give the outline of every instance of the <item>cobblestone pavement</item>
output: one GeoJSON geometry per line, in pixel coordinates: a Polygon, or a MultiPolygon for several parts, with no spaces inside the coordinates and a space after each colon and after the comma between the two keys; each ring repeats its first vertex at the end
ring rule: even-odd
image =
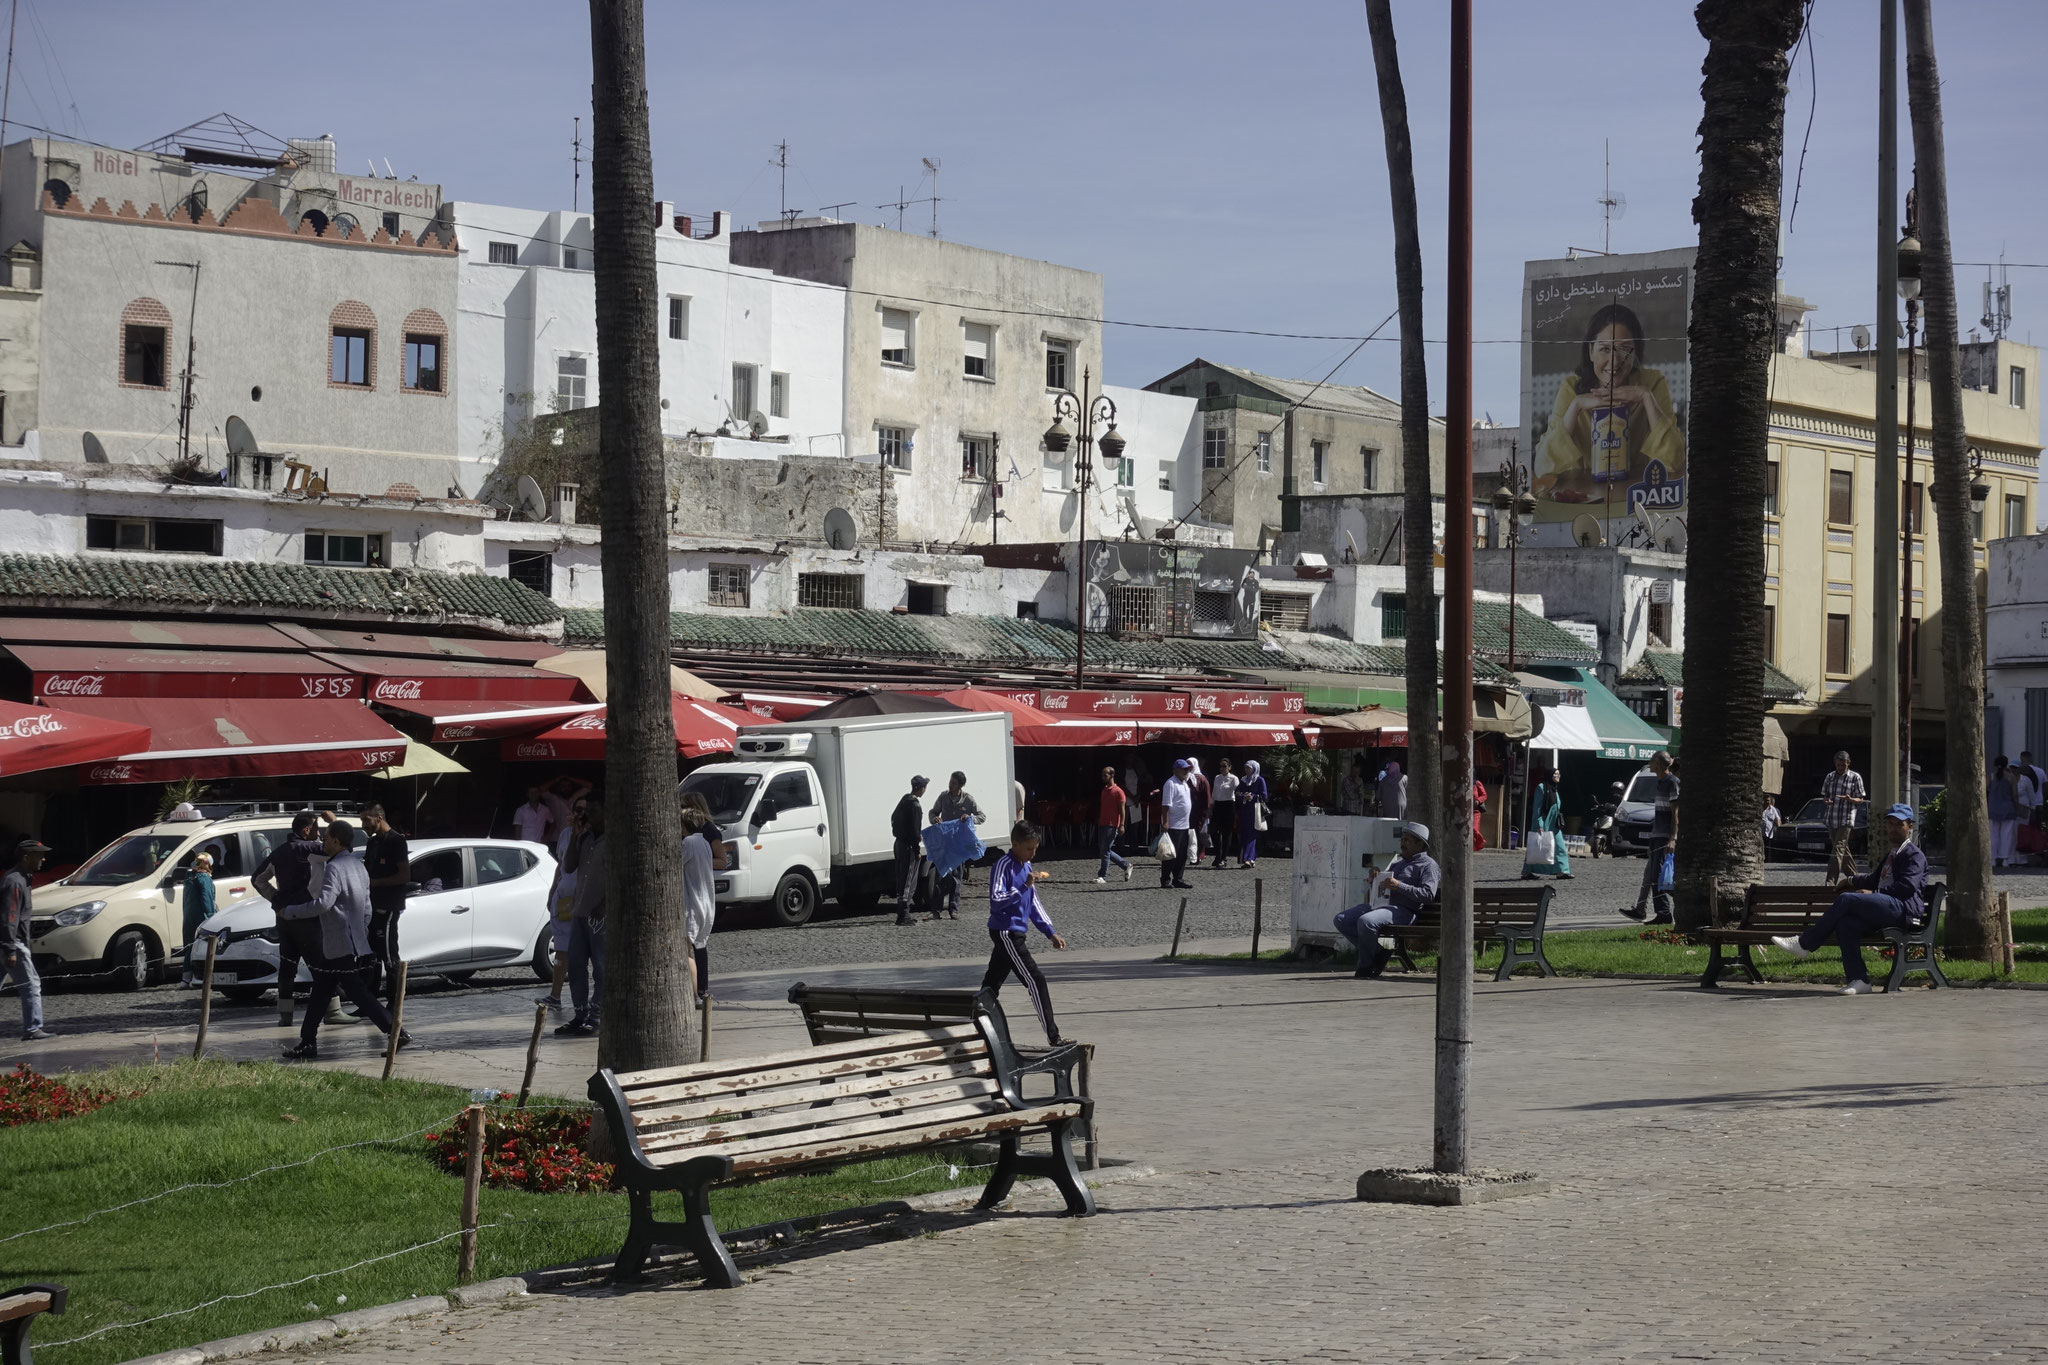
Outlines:
{"type": "MultiPolygon", "coordinates": [[[[1100,1047],[1095,1080],[1107,1153],[1152,1162],[1162,1177],[1103,1188],[1095,1220],[1056,1219],[1045,1202],[986,1218],[944,1215],[772,1264],[740,1291],[707,1291],[682,1278],[637,1293],[548,1293],[309,1349],[304,1358],[338,1362],[639,1361],[673,1359],[816,1361],[1780,1360],[1957,1361],[2048,1356],[2048,1304],[2035,1280],[2048,1243],[2048,1190],[2030,1177],[2048,1082],[2038,993],[1958,990],[1846,999],[1803,988],[1702,991],[1654,982],[1552,981],[1477,987],[1472,1089],[1475,1160],[1548,1176],[1552,1193],[1449,1211],[1359,1204],[1349,1198],[1359,1169],[1427,1159],[1434,1004],[1428,984],[1168,964],[1100,954],[1051,966],[1064,1026],[1100,1047]]],[[[957,965],[862,973],[964,983],[973,969],[957,965]]]]}
{"type": "MultiPolygon", "coordinates": [[[[1114,869],[1107,886],[1094,886],[1092,858],[1044,860],[1053,877],[1045,901],[1066,938],[1080,951],[1151,947],[1162,953],[1171,940],[1180,897],[1188,895],[1187,939],[1236,939],[1238,952],[1248,947],[1253,919],[1253,880],[1263,880],[1266,900],[1262,946],[1285,947],[1292,864],[1285,858],[1266,857],[1254,871],[1191,869],[1192,892],[1158,889],[1158,863],[1139,859],[1128,885],[1114,869]]],[[[712,945],[714,975],[872,963],[986,959],[986,872],[977,872],[974,885],[964,890],[960,919],[897,927],[892,906],[870,915],[842,916],[833,908],[801,930],[738,924],[722,926],[712,945]]],[[[167,985],[125,995],[89,978],[46,981],[46,1014],[52,1029],[70,1033],[116,1029],[178,1029],[196,1017],[195,994],[167,985]]],[[[1574,860],[1574,880],[1557,882],[1550,923],[1553,929],[1622,927],[1617,908],[1633,903],[1645,864],[1641,858],[1574,860]]],[[[414,1004],[491,995],[503,996],[494,1009],[530,997],[535,979],[527,968],[481,973],[464,988],[429,977],[412,982],[414,1004]]],[[[1520,854],[1493,850],[1478,855],[1475,872],[1481,883],[1512,882],[1520,877],[1520,854]]],[[[2000,881],[2015,892],[2016,905],[2048,903],[2048,868],[2028,870],[2000,881]]],[[[1766,874],[1771,881],[1820,881],[1819,864],[1770,864],[1766,874]]],[[[216,1020],[268,1016],[272,1006],[240,1007],[215,1000],[216,1020]]],[[[12,1041],[0,1031],[0,1059],[12,1041]]],[[[0,998],[0,1016],[12,1009],[11,999],[0,998]]],[[[0,986],[0,997],[11,997],[11,986],[0,986]]]]}

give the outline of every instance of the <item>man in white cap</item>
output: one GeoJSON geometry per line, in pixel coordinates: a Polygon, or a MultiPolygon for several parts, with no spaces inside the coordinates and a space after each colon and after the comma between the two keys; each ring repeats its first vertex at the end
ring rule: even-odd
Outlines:
{"type": "Polygon", "coordinates": [[[1359,949],[1355,978],[1378,977],[1390,953],[1379,945],[1379,930],[1395,925],[1413,924],[1421,910],[1437,898],[1441,875],[1440,868],[1428,852],[1430,833],[1426,825],[1410,820],[1399,825],[1400,856],[1390,862],[1383,882],[1375,865],[1369,862],[1366,869],[1383,903],[1376,906],[1369,901],[1341,912],[1333,919],[1336,930],[1359,949]]]}

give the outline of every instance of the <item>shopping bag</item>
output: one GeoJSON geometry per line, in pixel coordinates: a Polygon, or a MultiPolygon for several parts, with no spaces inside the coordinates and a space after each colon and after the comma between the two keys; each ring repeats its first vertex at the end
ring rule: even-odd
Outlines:
{"type": "Polygon", "coordinates": [[[1267,831],[1269,827],[1269,808],[1266,802],[1262,801],[1253,802],[1252,817],[1252,826],[1255,831],[1262,832],[1267,831]]]}
{"type": "Polygon", "coordinates": [[[1555,862],[1554,834],[1547,830],[1530,831],[1525,855],[1525,866],[1549,866],[1555,862]]]}
{"type": "Polygon", "coordinates": [[[1668,851],[1651,855],[1661,859],[1656,885],[1656,890],[1660,892],[1671,892],[1675,885],[1675,855],[1668,851]]]}
{"type": "Polygon", "coordinates": [[[1169,834],[1162,830],[1152,848],[1153,856],[1164,862],[1173,860],[1177,855],[1177,849],[1169,834]]]}

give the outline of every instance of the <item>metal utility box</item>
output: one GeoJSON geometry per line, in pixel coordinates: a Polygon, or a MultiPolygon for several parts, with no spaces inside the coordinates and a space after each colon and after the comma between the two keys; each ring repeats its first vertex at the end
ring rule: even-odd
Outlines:
{"type": "Polygon", "coordinates": [[[1304,814],[1295,821],[1292,893],[1291,945],[1297,949],[1307,944],[1335,948],[1343,945],[1332,924],[1337,913],[1368,899],[1370,883],[1364,864],[1372,861],[1382,872],[1399,853],[1398,821],[1386,818],[1304,814]]]}

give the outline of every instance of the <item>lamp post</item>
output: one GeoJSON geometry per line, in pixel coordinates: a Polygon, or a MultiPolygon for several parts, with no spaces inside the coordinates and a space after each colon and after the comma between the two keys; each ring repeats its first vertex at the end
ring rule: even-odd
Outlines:
{"type": "Polygon", "coordinates": [[[1914,542],[1921,528],[1923,501],[1915,490],[1915,370],[1920,286],[1921,246],[1915,235],[1915,199],[1910,192],[1907,201],[1907,225],[1896,251],[1896,289],[1905,302],[1907,347],[1905,459],[1902,499],[1911,498],[1911,506],[1903,508],[1901,556],[1901,619],[1899,635],[1899,688],[1900,798],[1918,811],[1912,779],[1912,708],[1916,645],[1912,614],[1914,542]]]}
{"type": "Polygon", "coordinates": [[[1491,497],[1492,506],[1505,525],[1510,558],[1510,582],[1508,668],[1512,673],[1516,666],[1516,622],[1515,605],[1518,589],[1517,554],[1522,528],[1532,525],[1537,506],[1531,492],[1532,478],[1529,466],[1518,463],[1518,440],[1511,444],[1511,455],[1499,468],[1500,485],[1491,497]]]}
{"type": "Polygon", "coordinates": [[[1085,674],[1085,640],[1088,610],[1087,589],[1086,508],[1093,477],[1093,452],[1098,443],[1094,432],[1098,423],[1106,429],[1098,440],[1104,459],[1119,463],[1126,444],[1115,426],[1116,404],[1105,394],[1091,394],[1092,370],[1084,369],[1083,389],[1078,397],[1070,390],[1060,389],[1053,396],[1055,421],[1042,438],[1046,450],[1059,455],[1074,446],[1074,482],[1078,500],[1076,549],[1070,572],[1076,587],[1076,632],[1075,687],[1082,687],[1085,674]],[[1068,428],[1067,419],[1073,418],[1077,430],[1068,428]]]}

